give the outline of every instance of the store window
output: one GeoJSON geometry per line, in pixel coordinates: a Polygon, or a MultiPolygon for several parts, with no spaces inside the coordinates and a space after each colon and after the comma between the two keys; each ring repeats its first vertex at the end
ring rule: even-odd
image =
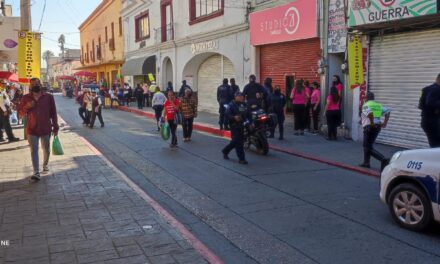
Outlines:
{"type": "Polygon", "coordinates": [[[135,24],[136,42],[141,41],[150,37],[150,32],[149,17],[149,13],[150,12],[146,11],[135,17],[135,24]]]}
{"type": "Polygon", "coordinates": [[[193,24],[211,19],[220,16],[224,14],[224,0],[189,0],[190,8],[190,24],[193,24]]]}

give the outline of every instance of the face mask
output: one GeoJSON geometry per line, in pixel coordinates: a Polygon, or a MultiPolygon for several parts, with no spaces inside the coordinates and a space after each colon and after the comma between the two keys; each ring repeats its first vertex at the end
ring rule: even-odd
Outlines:
{"type": "Polygon", "coordinates": [[[35,93],[39,93],[41,91],[41,87],[39,86],[33,86],[31,89],[31,91],[35,93]]]}

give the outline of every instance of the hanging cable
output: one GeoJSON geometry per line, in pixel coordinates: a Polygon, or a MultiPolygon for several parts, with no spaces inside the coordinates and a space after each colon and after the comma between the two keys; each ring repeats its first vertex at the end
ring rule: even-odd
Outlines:
{"type": "Polygon", "coordinates": [[[38,30],[39,32],[41,28],[41,27],[45,12],[46,8],[47,0],[45,0],[44,3],[43,9],[39,25],[38,30]]]}

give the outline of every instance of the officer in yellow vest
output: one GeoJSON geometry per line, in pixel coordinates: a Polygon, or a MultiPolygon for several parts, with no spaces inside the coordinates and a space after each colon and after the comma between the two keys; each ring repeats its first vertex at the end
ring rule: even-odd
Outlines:
{"type": "Polygon", "coordinates": [[[375,150],[373,146],[382,128],[386,127],[391,113],[389,109],[385,107],[381,104],[376,102],[374,94],[371,92],[367,92],[366,101],[362,108],[361,120],[364,132],[363,144],[364,152],[364,162],[360,165],[361,167],[370,168],[370,160],[371,156],[372,156],[381,162],[381,170],[387,165],[388,161],[382,154],[375,150]],[[382,117],[384,117],[384,121],[382,123],[382,117]]]}

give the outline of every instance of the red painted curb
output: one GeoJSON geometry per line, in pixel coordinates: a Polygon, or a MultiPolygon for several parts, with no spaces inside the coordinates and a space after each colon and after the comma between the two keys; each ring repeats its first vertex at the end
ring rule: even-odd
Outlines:
{"type": "MultiPolygon", "coordinates": [[[[337,162],[326,160],[307,154],[275,146],[270,146],[270,149],[287,154],[295,156],[302,158],[311,160],[329,165],[362,174],[369,176],[376,177],[380,177],[380,173],[375,171],[349,165],[337,162]]],[[[230,131],[224,131],[204,124],[198,123],[194,123],[193,128],[198,131],[204,132],[218,136],[229,138],[231,137],[230,131]]],[[[150,118],[155,118],[154,114],[149,113],[141,110],[136,109],[132,109],[124,106],[119,106],[119,109],[122,111],[134,113],[138,115],[144,116],[150,118]]]]}

